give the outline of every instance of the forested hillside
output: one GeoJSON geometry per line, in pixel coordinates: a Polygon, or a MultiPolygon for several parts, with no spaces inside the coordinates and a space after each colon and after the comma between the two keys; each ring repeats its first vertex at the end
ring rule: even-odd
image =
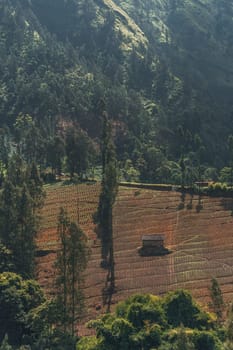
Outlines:
{"type": "Polygon", "coordinates": [[[233,342],[232,274],[233,166],[233,3],[227,0],[0,0],[0,350],[31,349],[78,350],[175,350],[231,350],[233,342]],[[195,297],[206,304],[203,310],[183,288],[191,290],[195,297]],[[134,292],[162,294],[161,298],[150,294],[130,296],[134,292]],[[84,327],[84,322],[96,316],[101,318],[84,327]],[[96,336],[80,338],[89,331],[96,336]]]}
{"type": "MultiPolygon", "coordinates": [[[[51,165],[51,149],[66,140],[67,129],[75,127],[94,142],[97,153],[101,134],[101,116],[104,108],[112,120],[118,157],[127,177],[153,182],[181,182],[182,172],[185,166],[187,182],[202,179],[218,179],[220,169],[230,165],[232,150],[227,140],[233,132],[233,113],[231,100],[233,87],[233,4],[224,0],[153,0],[149,1],[93,0],[2,0],[0,6],[0,126],[7,125],[17,141],[17,128],[13,127],[19,116],[29,115],[33,122],[33,146],[35,151],[32,157],[43,166],[51,165]],[[56,136],[63,140],[57,143],[56,136]]],[[[221,175],[223,179],[227,178],[225,169],[221,175]]],[[[5,162],[5,157],[1,151],[1,162],[5,162]]],[[[6,136],[0,140],[6,145],[6,136]]],[[[61,151],[59,157],[65,156],[61,151]]]]}

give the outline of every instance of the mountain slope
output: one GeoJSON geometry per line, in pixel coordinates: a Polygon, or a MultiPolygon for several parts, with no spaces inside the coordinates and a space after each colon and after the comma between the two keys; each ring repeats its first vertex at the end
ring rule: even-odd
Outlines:
{"type": "Polygon", "coordinates": [[[32,7],[39,19],[41,23],[45,24],[50,31],[58,36],[58,39],[66,39],[67,37],[75,43],[88,44],[84,41],[88,38],[86,36],[82,37],[84,33],[83,27],[92,27],[93,32],[99,31],[101,26],[105,23],[107,16],[113,16],[109,19],[111,26],[109,29],[118,31],[122,37],[122,41],[123,47],[125,47],[124,42],[129,43],[129,48],[141,46],[145,46],[147,44],[147,40],[143,32],[131,18],[127,14],[124,10],[115,4],[113,0],[91,1],[58,1],[32,0],[32,7]],[[84,21],[90,22],[85,24],[84,21]]]}
{"type": "MultiPolygon", "coordinates": [[[[232,4],[224,0],[176,0],[127,1],[115,0],[27,0],[21,1],[3,0],[0,5],[1,16],[0,21],[1,38],[0,53],[0,124],[12,125],[19,113],[29,113],[37,120],[45,138],[51,137],[56,129],[57,122],[62,119],[75,121],[94,138],[100,138],[99,101],[104,98],[109,116],[114,120],[117,149],[120,161],[131,159],[134,166],[140,170],[141,159],[149,159],[148,150],[153,146],[161,155],[157,167],[165,169],[169,161],[178,161],[184,145],[179,133],[180,126],[190,138],[184,154],[189,160],[195,152],[195,140],[197,136],[201,139],[204,148],[202,162],[206,166],[224,167],[229,160],[226,143],[228,135],[233,133],[232,109],[233,73],[233,8],[232,4]]],[[[162,181],[157,175],[156,181],[162,181]]],[[[144,180],[153,181],[143,176],[144,180]]]]}
{"type": "MultiPolygon", "coordinates": [[[[233,66],[232,62],[233,52],[233,38],[232,34],[233,26],[233,5],[227,1],[204,0],[200,1],[150,1],[149,4],[139,0],[138,6],[134,6],[134,1],[126,1],[116,0],[136,21],[140,22],[141,27],[149,38],[150,43],[154,45],[156,53],[165,64],[170,72],[181,80],[185,86],[185,104],[177,111],[177,105],[172,105],[172,117],[167,126],[174,128],[178,113],[185,115],[179,120],[191,129],[196,125],[198,131],[206,141],[206,147],[211,138],[216,139],[216,128],[221,136],[226,135],[233,126],[231,101],[233,85],[233,66]]],[[[169,98],[166,98],[164,103],[169,105],[169,98]]],[[[167,115],[169,111],[165,107],[167,115]]]]}

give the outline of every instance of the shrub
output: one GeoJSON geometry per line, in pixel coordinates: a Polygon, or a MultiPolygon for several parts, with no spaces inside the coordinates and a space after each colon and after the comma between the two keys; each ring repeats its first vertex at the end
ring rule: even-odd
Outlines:
{"type": "Polygon", "coordinates": [[[209,324],[211,321],[209,315],[200,309],[200,307],[194,302],[190,293],[184,290],[178,290],[174,292],[168,293],[164,300],[164,308],[167,318],[169,324],[174,327],[179,327],[182,323],[185,327],[194,328],[209,328],[209,324]]]}
{"type": "Polygon", "coordinates": [[[217,338],[214,332],[206,331],[200,331],[202,332],[197,331],[194,333],[193,340],[195,347],[196,350],[220,350],[221,347],[220,342],[217,338]]]}
{"type": "Polygon", "coordinates": [[[150,295],[135,295],[127,299],[126,301],[119,304],[116,310],[117,315],[125,318],[132,323],[134,327],[139,328],[143,327],[146,322],[153,323],[157,323],[161,325],[161,326],[165,326],[166,322],[165,314],[160,300],[159,298],[154,298],[150,295]]]}

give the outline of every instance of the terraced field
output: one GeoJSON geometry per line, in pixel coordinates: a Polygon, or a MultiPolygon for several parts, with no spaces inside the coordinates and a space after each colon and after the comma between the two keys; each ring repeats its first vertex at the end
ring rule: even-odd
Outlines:
{"type": "Polygon", "coordinates": [[[45,204],[41,213],[41,229],[37,236],[37,248],[38,252],[37,265],[37,278],[42,286],[48,294],[52,294],[54,289],[54,264],[56,257],[56,253],[59,248],[59,240],[57,234],[57,227],[58,215],[61,207],[67,210],[69,217],[72,221],[78,222],[88,237],[90,246],[95,246],[92,256],[92,261],[95,255],[95,250],[100,251],[100,245],[96,241],[96,235],[94,231],[94,226],[92,216],[97,209],[100,187],[98,184],[83,184],[78,186],[72,185],[62,185],[62,183],[58,183],[58,184],[46,187],[45,186],[46,194],[45,204]]]}
{"type": "Polygon", "coordinates": [[[226,302],[233,301],[233,223],[232,208],[233,200],[229,198],[216,198],[193,196],[188,194],[184,196],[177,192],[169,192],[163,191],[126,189],[122,188],[119,193],[114,214],[114,240],[116,271],[116,283],[118,290],[116,298],[121,299],[132,293],[143,292],[152,292],[156,294],[161,294],[179,288],[185,288],[191,290],[193,295],[203,303],[209,302],[209,289],[211,277],[216,277],[220,283],[226,302]],[[141,244],[141,235],[153,233],[165,233],[165,246],[173,252],[163,257],[138,257],[137,249],[141,244]]]}
{"type": "Polygon", "coordinates": [[[233,198],[217,198],[183,195],[179,192],[120,187],[113,214],[116,287],[116,292],[112,296],[111,300],[107,300],[105,292],[108,281],[107,271],[100,267],[101,259],[100,243],[95,234],[91,216],[97,208],[98,196],[100,188],[98,184],[91,185],[67,186],[58,185],[47,187],[47,198],[42,214],[42,229],[38,236],[37,242],[39,253],[37,268],[39,281],[48,293],[52,293],[54,275],[53,264],[59,244],[56,233],[57,215],[61,206],[65,207],[73,220],[79,219],[80,224],[88,236],[92,254],[86,274],[86,294],[88,310],[88,317],[94,317],[105,310],[107,301],[114,304],[133,293],[147,293],[162,294],[170,290],[181,288],[189,289],[196,298],[204,304],[208,304],[210,280],[213,276],[217,278],[223,292],[225,301],[229,302],[233,300],[233,198]],[[171,253],[165,256],[143,257],[139,256],[138,249],[141,245],[142,234],[165,233],[165,246],[170,249],[171,253]]]}

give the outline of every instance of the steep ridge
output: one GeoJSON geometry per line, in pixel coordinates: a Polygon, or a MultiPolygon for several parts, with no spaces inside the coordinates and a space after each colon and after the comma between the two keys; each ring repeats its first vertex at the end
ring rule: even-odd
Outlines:
{"type": "MultiPolygon", "coordinates": [[[[128,40],[129,45],[128,49],[132,49],[133,47],[137,48],[141,45],[145,47],[147,46],[148,42],[148,41],[145,35],[141,29],[135,22],[123,9],[116,5],[114,1],[110,0],[102,0],[103,3],[111,12],[112,10],[116,17],[115,28],[121,32],[122,36],[123,37],[128,38],[127,42],[128,40]]],[[[128,46],[124,45],[124,40],[122,43],[122,47],[123,49],[127,47],[128,46]]]]}
{"type": "Polygon", "coordinates": [[[112,305],[134,293],[146,293],[163,294],[170,290],[181,288],[189,289],[195,298],[205,305],[210,301],[209,292],[212,277],[218,278],[226,304],[233,300],[233,215],[233,200],[229,198],[214,198],[187,194],[183,195],[179,192],[120,187],[114,210],[114,245],[115,259],[116,291],[112,296],[107,295],[108,271],[100,267],[101,263],[101,247],[92,222],[92,214],[96,211],[98,200],[98,195],[100,188],[98,184],[73,186],[52,186],[47,189],[47,198],[42,214],[42,231],[38,234],[37,245],[41,256],[37,258],[37,264],[38,280],[49,294],[53,293],[54,270],[53,266],[59,244],[56,232],[57,216],[60,206],[66,208],[73,220],[77,220],[78,214],[80,224],[88,236],[92,253],[86,273],[86,285],[85,290],[87,306],[87,319],[92,318],[105,311],[108,307],[108,302],[112,305]],[[165,233],[165,246],[171,250],[170,254],[163,256],[141,257],[138,253],[138,249],[141,245],[142,234],[165,233]]]}
{"type": "MultiPolygon", "coordinates": [[[[83,34],[82,23],[84,20],[91,21],[87,25],[92,27],[93,32],[98,32],[108,16],[110,16],[110,25],[109,30],[114,29],[122,34],[121,38],[122,48],[128,47],[128,49],[136,48],[140,45],[145,47],[147,44],[147,40],[143,32],[135,22],[125,11],[112,0],[86,1],[81,0],[79,1],[69,0],[69,2],[61,0],[58,3],[51,0],[32,0],[32,8],[38,17],[40,22],[46,26],[48,30],[57,35],[58,40],[64,40],[69,38],[74,45],[80,46],[81,43],[85,44],[86,36],[83,40],[80,34],[83,34]],[[79,37],[80,41],[76,41],[75,37],[79,37]]],[[[100,45],[101,50],[101,42],[100,45]]]]}
{"type": "MultiPolygon", "coordinates": [[[[232,20],[233,8],[232,3],[225,1],[206,0],[192,1],[185,1],[153,0],[148,4],[141,0],[137,0],[138,6],[135,6],[134,1],[130,0],[127,1],[117,0],[116,1],[141,27],[150,38],[149,31],[145,22],[140,20],[139,13],[141,13],[141,17],[147,17],[151,25],[150,30],[156,32],[155,43],[160,55],[167,54],[166,59],[174,73],[184,77],[187,73],[196,87],[200,82],[204,83],[205,87],[217,89],[218,93],[222,89],[221,98],[233,86],[233,69],[231,57],[232,57],[232,37],[229,31],[233,24],[232,20]]],[[[217,91],[211,91],[214,95],[217,91]]]]}

